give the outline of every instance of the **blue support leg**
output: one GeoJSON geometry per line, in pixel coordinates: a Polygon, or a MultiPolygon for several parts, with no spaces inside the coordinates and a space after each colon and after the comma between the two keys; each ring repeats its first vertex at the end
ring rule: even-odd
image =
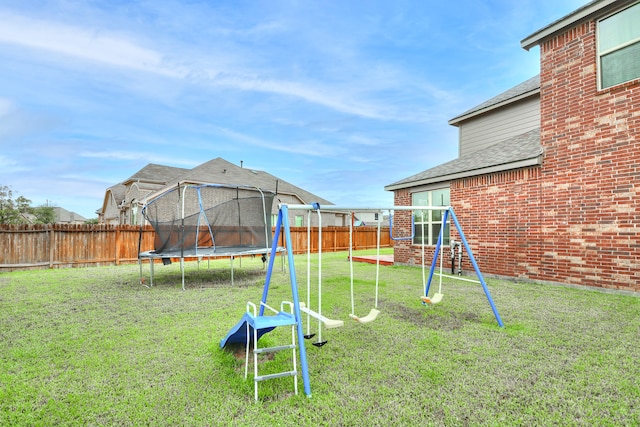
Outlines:
{"type": "Polygon", "coordinates": [[[482,274],[478,266],[471,250],[465,237],[461,227],[454,213],[452,208],[450,208],[451,217],[454,223],[467,252],[469,258],[472,264],[489,302],[495,317],[500,327],[504,327],[504,325],[496,307],[490,293],[482,274]]]}
{"type": "Polygon", "coordinates": [[[438,257],[442,244],[444,229],[446,225],[448,217],[449,210],[445,210],[444,213],[442,225],[439,234],[434,254],[433,260],[431,265],[428,279],[425,285],[425,291],[424,296],[427,297],[429,292],[438,257]]]}
{"type": "Polygon", "coordinates": [[[282,212],[280,211],[278,215],[273,238],[272,243],[271,253],[269,259],[266,276],[265,285],[263,289],[263,293],[261,301],[262,303],[259,310],[259,316],[264,316],[264,310],[267,300],[271,277],[273,269],[274,262],[277,252],[278,242],[280,235],[282,223],[282,212]]]}
{"type": "Polygon", "coordinates": [[[290,234],[290,228],[288,218],[288,206],[282,205],[279,212],[278,223],[282,222],[284,226],[285,238],[289,266],[289,270],[294,310],[295,315],[297,322],[297,331],[301,368],[304,386],[304,391],[307,396],[311,398],[311,393],[305,342],[300,307],[300,303],[295,268],[293,253],[293,247],[290,234]]]}

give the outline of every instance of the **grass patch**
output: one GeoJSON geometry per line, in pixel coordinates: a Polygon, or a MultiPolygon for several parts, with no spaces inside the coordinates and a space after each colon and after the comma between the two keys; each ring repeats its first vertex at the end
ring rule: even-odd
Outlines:
{"type": "MultiPolygon", "coordinates": [[[[421,272],[417,267],[380,267],[380,317],[365,326],[350,321],[349,268],[345,253],[323,254],[323,314],[345,320],[344,328],[322,331],[329,343],[320,349],[307,344],[313,398],[309,399],[302,393],[294,397],[291,377],[261,383],[259,403],[253,402],[253,382],[243,380],[243,356],[219,349],[219,341],[240,318],[248,301],[259,302],[265,277],[261,260],[245,259],[234,271],[234,286],[230,286],[228,261],[187,264],[187,291],[181,291],[179,265],[156,266],[153,287],[140,286],[138,266],[128,266],[12,272],[0,276],[0,425],[283,425],[640,425],[640,298],[547,285],[487,281],[506,328],[499,328],[480,286],[446,279],[443,284],[444,301],[433,308],[420,304],[421,272]]],[[[365,315],[374,305],[375,265],[355,263],[356,314],[365,315]]],[[[271,306],[291,298],[288,271],[282,272],[278,260],[270,291],[271,306]]],[[[265,373],[289,369],[289,351],[260,362],[265,373]]],[[[306,255],[295,256],[301,297],[306,300],[306,255]]],[[[264,336],[265,345],[288,342],[290,330],[282,328],[264,336]]],[[[310,281],[315,305],[317,282],[315,259],[310,281]]]]}

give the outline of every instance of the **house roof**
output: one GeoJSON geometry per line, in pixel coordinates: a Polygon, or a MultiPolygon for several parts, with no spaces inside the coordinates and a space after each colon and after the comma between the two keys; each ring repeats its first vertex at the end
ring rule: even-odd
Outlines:
{"type": "Polygon", "coordinates": [[[190,170],[188,169],[168,166],[150,163],[148,164],[122,183],[125,184],[136,181],[154,184],[161,184],[163,185],[175,179],[181,175],[186,173],[190,170]]]}
{"type": "Polygon", "coordinates": [[[72,212],[60,207],[53,207],[55,213],[56,223],[65,223],[82,222],[86,221],[86,218],[74,212],[72,212]]]}
{"type": "Polygon", "coordinates": [[[513,169],[541,164],[542,147],[540,143],[540,129],[536,128],[523,134],[504,140],[478,152],[471,153],[419,173],[386,186],[385,190],[390,191],[410,187],[442,182],[500,171],[513,169]]]}
{"type": "Polygon", "coordinates": [[[126,187],[124,184],[120,183],[108,188],[106,193],[110,192],[114,200],[118,205],[120,203],[125,199],[126,195],[126,187]]]}
{"type": "Polygon", "coordinates": [[[638,0],[594,0],[579,8],[567,15],[555,21],[530,35],[521,41],[521,45],[524,49],[529,50],[533,47],[540,44],[544,41],[582,22],[591,20],[610,13],[616,10],[635,3],[638,0]]]}
{"type": "Polygon", "coordinates": [[[212,183],[218,184],[241,185],[249,185],[283,194],[293,195],[300,199],[301,203],[307,203],[318,202],[322,204],[331,205],[331,202],[292,184],[263,171],[240,167],[219,157],[208,161],[190,170],[168,183],[167,186],[172,186],[179,182],[212,183]]]}
{"type": "Polygon", "coordinates": [[[478,105],[455,117],[449,120],[449,124],[458,126],[460,122],[475,116],[486,113],[487,111],[495,109],[539,93],[540,89],[540,76],[537,75],[516,86],[511,88],[504,92],[478,105]]]}

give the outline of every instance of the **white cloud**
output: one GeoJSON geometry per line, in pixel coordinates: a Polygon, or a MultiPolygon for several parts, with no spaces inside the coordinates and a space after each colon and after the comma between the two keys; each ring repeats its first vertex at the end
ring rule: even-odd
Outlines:
{"type": "Polygon", "coordinates": [[[3,174],[8,174],[27,171],[30,169],[19,162],[4,155],[0,155],[0,169],[3,174]]]}
{"type": "Polygon", "coordinates": [[[79,153],[79,157],[112,160],[122,160],[126,161],[137,160],[142,160],[151,163],[167,164],[176,165],[181,165],[191,167],[195,166],[193,161],[174,157],[160,156],[147,152],[125,151],[112,150],[108,151],[86,151],[79,153]]]}
{"type": "MultiPolygon", "coordinates": [[[[254,63],[253,56],[242,56],[228,48],[213,54],[209,45],[199,47],[174,45],[166,52],[141,45],[131,34],[104,29],[88,28],[24,16],[0,10],[0,43],[42,50],[52,53],[69,56],[84,61],[125,69],[145,72],[175,79],[185,80],[197,86],[222,87],[242,91],[258,92],[294,98],[338,112],[368,119],[402,121],[425,121],[434,118],[426,109],[417,107],[410,110],[379,101],[373,94],[382,82],[398,81],[386,75],[378,76],[367,82],[362,89],[353,88],[353,83],[325,83],[308,78],[294,79],[271,77],[261,71],[252,73],[251,68],[259,69],[262,65],[254,63]],[[216,63],[218,68],[211,68],[211,62],[216,63]]],[[[257,26],[256,31],[280,29],[279,24],[272,23],[263,27],[257,26]]],[[[429,88],[436,97],[447,97],[446,93],[438,93],[436,88],[429,88]]],[[[146,40],[151,36],[139,35],[146,40]]]]}
{"type": "Polygon", "coordinates": [[[336,153],[336,147],[315,142],[306,141],[302,141],[297,144],[289,145],[283,144],[279,144],[268,141],[248,135],[229,129],[217,127],[218,132],[231,138],[251,145],[271,150],[295,154],[299,154],[317,157],[333,157],[336,153]]]}
{"type": "Polygon", "coordinates": [[[5,12],[0,12],[0,43],[4,43],[38,49],[71,56],[83,60],[102,63],[113,66],[155,73],[172,77],[180,77],[186,74],[184,70],[177,67],[169,67],[163,60],[163,55],[157,51],[139,46],[134,42],[121,35],[95,30],[91,30],[21,16],[5,12]]]}
{"type": "Polygon", "coordinates": [[[7,115],[14,109],[14,105],[12,101],[8,99],[4,98],[0,98],[0,118],[7,115]]]}

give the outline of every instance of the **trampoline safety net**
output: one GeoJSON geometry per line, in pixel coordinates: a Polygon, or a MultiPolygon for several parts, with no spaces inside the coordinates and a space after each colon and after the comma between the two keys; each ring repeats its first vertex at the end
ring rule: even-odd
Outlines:
{"type": "Polygon", "coordinates": [[[154,228],[156,237],[154,243],[155,253],[182,251],[197,252],[197,248],[229,248],[246,249],[269,248],[272,240],[271,221],[271,212],[274,194],[254,187],[201,184],[181,184],[158,196],[146,204],[141,212],[154,228]]]}

